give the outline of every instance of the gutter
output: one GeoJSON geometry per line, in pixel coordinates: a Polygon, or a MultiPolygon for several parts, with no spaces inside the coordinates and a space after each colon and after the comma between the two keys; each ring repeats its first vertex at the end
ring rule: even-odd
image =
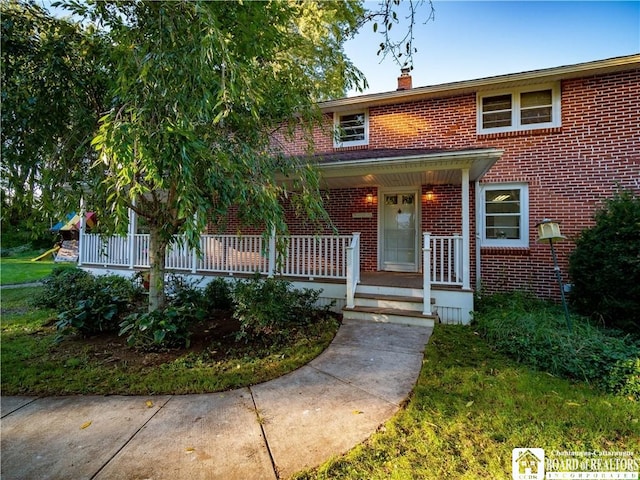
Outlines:
{"type": "Polygon", "coordinates": [[[318,103],[322,112],[334,112],[346,110],[355,107],[365,107],[407,102],[420,100],[425,98],[450,96],[475,92],[479,90],[504,87],[505,85],[521,83],[540,83],[635,69],[640,68],[640,54],[632,55],[565,66],[530,71],[471,80],[454,82],[431,86],[419,87],[408,90],[394,91],[342,98],[318,103]]]}
{"type": "Polygon", "coordinates": [[[489,158],[487,159],[500,158],[504,150],[490,148],[492,149],[471,150],[452,152],[442,152],[430,154],[388,157],[327,162],[323,163],[317,163],[317,167],[321,170],[341,169],[345,167],[355,167],[380,166],[386,163],[391,162],[399,166],[411,166],[418,165],[424,161],[445,160],[449,161],[454,160],[476,160],[480,158],[489,158]]]}

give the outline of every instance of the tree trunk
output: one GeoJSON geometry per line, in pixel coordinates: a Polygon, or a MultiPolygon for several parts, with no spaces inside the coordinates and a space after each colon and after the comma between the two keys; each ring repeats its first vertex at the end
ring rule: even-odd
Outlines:
{"type": "Polygon", "coordinates": [[[163,239],[159,228],[155,227],[150,227],[150,258],[149,299],[148,310],[150,313],[159,309],[164,309],[166,304],[165,285],[165,254],[167,247],[167,242],[163,239]]]}

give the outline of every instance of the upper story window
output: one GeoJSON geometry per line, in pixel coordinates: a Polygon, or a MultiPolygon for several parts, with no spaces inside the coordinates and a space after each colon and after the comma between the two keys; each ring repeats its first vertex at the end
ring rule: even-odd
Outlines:
{"type": "Polygon", "coordinates": [[[478,133],[492,133],[521,130],[527,130],[560,126],[560,91],[557,84],[515,89],[509,92],[491,93],[478,93],[478,133]]]}
{"type": "Polygon", "coordinates": [[[363,111],[340,113],[334,113],[334,147],[341,147],[367,145],[369,139],[368,126],[368,110],[363,111]]]}
{"type": "Polygon", "coordinates": [[[528,247],[528,224],[529,220],[528,207],[528,186],[524,184],[490,184],[481,187],[481,206],[482,212],[481,219],[482,223],[481,230],[482,246],[528,247]]]}

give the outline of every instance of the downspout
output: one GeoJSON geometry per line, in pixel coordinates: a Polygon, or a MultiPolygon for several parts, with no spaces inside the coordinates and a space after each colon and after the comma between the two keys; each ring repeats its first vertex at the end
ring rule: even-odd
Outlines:
{"type": "Polygon", "coordinates": [[[469,169],[462,169],[462,215],[463,219],[462,226],[462,232],[463,244],[462,248],[463,280],[463,289],[470,289],[470,200],[469,169]]]}
{"type": "Polygon", "coordinates": [[[475,194],[476,198],[475,218],[476,234],[476,242],[475,246],[476,252],[476,287],[475,289],[476,293],[480,293],[481,289],[481,239],[480,228],[481,222],[482,202],[482,187],[479,178],[476,182],[475,194]]]}

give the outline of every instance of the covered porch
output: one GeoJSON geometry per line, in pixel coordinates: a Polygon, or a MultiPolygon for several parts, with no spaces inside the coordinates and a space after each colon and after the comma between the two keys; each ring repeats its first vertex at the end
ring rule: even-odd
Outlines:
{"type": "MultiPolygon", "coordinates": [[[[436,313],[443,322],[468,323],[473,305],[471,282],[471,222],[475,214],[471,212],[470,185],[481,177],[499,158],[502,152],[494,149],[440,152],[411,150],[351,151],[317,158],[325,188],[337,198],[342,190],[349,190],[352,197],[333,201],[332,217],[338,209],[342,218],[339,235],[300,235],[301,227],[291,230],[296,234],[280,237],[261,235],[201,235],[198,250],[189,248],[183,238],[176,237],[166,252],[165,262],[167,271],[189,275],[202,275],[206,281],[213,276],[236,278],[257,273],[270,277],[278,276],[322,290],[326,303],[334,301],[337,308],[352,312],[376,309],[366,297],[390,288],[406,288],[393,293],[400,298],[413,297],[411,309],[426,318],[436,313]],[[446,197],[430,204],[429,188],[453,186],[446,197]],[[428,232],[433,224],[438,231],[428,232]],[[371,284],[378,281],[377,290],[371,284]]],[[[86,269],[101,271],[109,270],[131,273],[149,267],[149,235],[137,233],[135,214],[131,212],[129,233],[125,237],[103,237],[80,230],[79,264],[86,269]]],[[[378,317],[378,321],[395,321],[386,314],[378,317]]]]}

